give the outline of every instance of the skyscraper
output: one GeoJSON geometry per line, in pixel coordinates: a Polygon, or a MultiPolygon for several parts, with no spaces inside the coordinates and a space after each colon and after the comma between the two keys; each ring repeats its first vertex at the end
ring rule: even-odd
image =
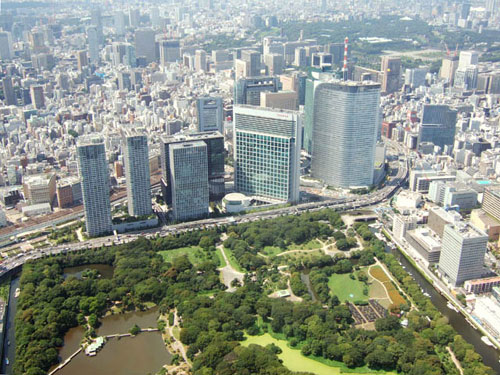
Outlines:
{"type": "Polygon", "coordinates": [[[401,58],[392,56],[382,56],[381,64],[382,78],[382,84],[381,89],[383,94],[390,94],[399,91],[401,86],[401,58]]]}
{"type": "Polygon", "coordinates": [[[169,149],[173,144],[191,142],[203,141],[207,147],[206,151],[207,155],[208,174],[209,198],[212,201],[217,200],[223,197],[225,193],[224,172],[224,138],[220,132],[205,132],[203,133],[196,133],[184,135],[178,135],[162,137],[161,154],[162,178],[162,193],[167,204],[172,204],[172,185],[170,184],[171,176],[170,153],[169,149]]]}
{"type": "Polygon", "coordinates": [[[298,202],[299,198],[301,127],[300,115],[296,111],[276,110],[265,108],[257,108],[249,106],[234,106],[234,126],[235,190],[250,196],[257,196],[266,199],[290,202],[298,202]]]}
{"type": "Polygon", "coordinates": [[[160,64],[165,65],[169,63],[178,61],[180,58],[180,44],[179,40],[175,39],[171,39],[167,40],[161,40],[159,45],[160,55],[160,64]]]}
{"type": "Polygon", "coordinates": [[[247,77],[253,77],[260,76],[261,55],[259,52],[252,50],[245,50],[241,51],[241,59],[249,64],[249,73],[247,77]]]}
{"type": "Polygon", "coordinates": [[[258,78],[242,78],[235,82],[234,89],[234,104],[246,104],[256,106],[260,106],[260,93],[263,91],[278,92],[281,85],[279,78],[273,77],[260,77],[258,78]]]}
{"type": "Polygon", "coordinates": [[[208,214],[209,201],[208,172],[207,145],[202,141],[195,141],[193,142],[181,142],[170,145],[169,149],[170,171],[170,181],[172,196],[172,207],[174,220],[182,221],[185,220],[204,217],[208,214]]]}
{"type": "Polygon", "coordinates": [[[461,68],[465,68],[471,65],[477,65],[479,61],[479,56],[478,52],[474,51],[461,51],[459,55],[459,63],[458,67],[461,68]]]}
{"type": "Polygon", "coordinates": [[[91,236],[96,236],[108,233],[112,231],[112,226],[110,200],[109,196],[110,190],[110,184],[109,173],[104,144],[101,138],[97,137],[85,137],[80,139],[77,146],[78,168],[81,181],[87,233],[91,236]]]}
{"type": "Polygon", "coordinates": [[[84,67],[88,65],[87,51],[83,50],[77,52],[77,60],[78,70],[82,71],[84,67]]]}
{"type": "Polygon", "coordinates": [[[3,60],[11,60],[14,54],[13,51],[13,47],[11,33],[5,31],[1,31],[0,34],[0,59],[3,60]]]}
{"type": "Polygon", "coordinates": [[[422,114],[422,120],[419,131],[418,140],[418,144],[425,142],[430,142],[442,148],[447,145],[452,148],[455,138],[457,111],[451,109],[446,105],[425,105],[422,114]]]}
{"type": "Polygon", "coordinates": [[[451,56],[445,56],[442,61],[442,64],[440,72],[440,77],[444,79],[451,85],[453,85],[456,70],[457,70],[459,62],[458,57],[453,55],[453,56],[449,55],[451,56]]]}
{"type": "Polygon", "coordinates": [[[204,50],[196,50],[195,55],[195,70],[198,71],[205,71],[207,70],[207,66],[206,53],[204,50]]]}
{"type": "Polygon", "coordinates": [[[38,109],[45,107],[45,98],[43,88],[42,86],[31,86],[30,89],[31,100],[35,108],[38,109]]]}
{"type": "Polygon", "coordinates": [[[336,82],[322,82],[315,88],[312,136],[312,175],[329,185],[338,186],[346,188],[351,187],[368,186],[373,183],[375,148],[377,137],[377,131],[379,127],[380,84],[368,82],[338,81],[336,82]]]}
{"type": "Polygon", "coordinates": [[[101,9],[98,7],[96,7],[91,10],[91,25],[95,27],[97,32],[97,36],[98,42],[99,45],[103,44],[104,40],[103,31],[103,26],[102,22],[101,9]]]}
{"type": "Polygon", "coordinates": [[[99,40],[98,31],[96,27],[94,26],[89,26],[86,31],[87,35],[87,39],[89,52],[89,59],[92,64],[98,64],[99,60],[99,40]]]}
{"type": "Polygon", "coordinates": [[[127,189],[128,207],[129,216],[142,216],[151,214],[152,210],[151,195],[150,173],[149,166],[148,141],[147,136],[138,132],[132,132],[123,136],[123,140],[126,184],[127,189]]]}
{"type": "Polygon", "coordinates": [[[199,132],[216,131],[221,132],[219,133],[224,134],[223,123],[223,107],[222,98],[218,97],[205,97],[197,99],[197,108],[198,130],[199,132]]]}
{"type": "Polygon", "coordinates": [[[439,268],[450,281],[453,285],[457,286],[468,280],[480,278],[483,274],[483,270],[484,258],[488,241],[488,235],[470,224],[461,222],[456,224],[449,224],[445,226],[442,242],[442,248],[439,263],[439,268]]]}
{"type": "Polygon", "coordinates": [[[135,28],[139,27],[140,23],[140,13],[139,9],[131,9],[133,8],[129,9],[129,21],[130,27],[135,28]]]}
{"type": "Polygon", "coordinates": [[[155,31],[151,29],[147,28],[137,29],[135,32],[135,53],[137,57],[145,57],[147,62],[150,63],[156,60],[155,31]]]}
{"type": "Polygon", "coordinates": [[[17,101],[12,84],[12,77],[8,76],[2,79],[2,85],[4,97],[4,103],[7,105],[17,105],[17,101]]]}

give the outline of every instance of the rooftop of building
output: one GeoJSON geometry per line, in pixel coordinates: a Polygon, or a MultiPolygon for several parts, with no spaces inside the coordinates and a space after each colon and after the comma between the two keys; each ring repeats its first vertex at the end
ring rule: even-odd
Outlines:
{"type": "Polygon", "coordinates": [[[469,280],[465,282],[465,284],[472,285],[478,285],[483,284],[500,282],[500,276],[495,276],[493,277],[483,278],[479,279],[469,280]]]}
{"type": "Polygon", "coordinates": [[[104,140],[101,136],[96,134],[91,134],[93,135],[89,135],[83,136],[78,138],[77,146],[80,147],[95,145],[99,144],[103,144],[104,140]]]}
{"type": "Polygon", "coordinates": [[[462,238],[466,239],[484,237],[488,238],[488,235],[479,229],[469,223],[465,222],[459,222],[452,224],[448,224],[447,227],[451,227],[454,231],[458,232],[462,238]]]}
{"type": "Polygon", "coordinates": [[[34,186],[41,185],[45,185],[49,184],[54,175],[53,173],[45,173],[47,174],[42,174],[26,176],[23,179],[24,184],[25,184],[31,187],[34,186]]]}
{"type": "Polygon", "coordinates": [[[429,229],[425,227],[421,227],[416,229],[408,232],[415,236],[413,237],[420,241],[421,242],[429,249],[433,249],[437,248],[441,246],[441,241],[439,237],[432,231],[429,229]]]}
{"type": "Polygon", "coordinates": [[[162,143],[171,143],[186,142],[190,142],[200,140],[218,138],[223,138],[223,136],[220,132],[216,131],[209,131],[211,132],[188,133],[183,133],[172,135],[165,135],[161,136],[162,143]]]}

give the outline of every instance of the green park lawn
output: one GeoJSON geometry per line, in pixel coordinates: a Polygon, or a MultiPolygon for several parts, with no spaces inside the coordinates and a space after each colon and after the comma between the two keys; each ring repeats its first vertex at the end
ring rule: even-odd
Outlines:
{"type": "Polygon", "coordinates": [[[268,333],[258,336],[250,336],[246,335],[246,340],[241,343],[244,346],[248,346],[251,344],[255,344],[266,347],[265,346],[272,343],[281,348],[282,352],[277,356],[282,360],[284,365],[290,370],[296,372],[307,372],[319,375],[337,375],[342,373],[361,374],[373,373],[384,374],[389,374],[380,370],[380,372],[372,370],[366,367],[355,369],[350,369],[340,362],[330,361],[325,359],[321,359],[321,362],[302,355],[299,349],[293,349],[287,345],[287,341],[274,338],[268,333]],[[331,363],[331,366],[325,363],[331,363]]]}
{"type": "Polygon", "coordinates": [[[331,291],[338,297],[341,302],[348,300],[349,302],[360,301],[367,301],[369,297],[363,294],[364,285],[365,284],[357,280],[352,280],[349,276],[349,274],[333,274],[330,276],[328,284],[331,291]]]}
{"type": "Polygon", "coordinates": [[[246,272],[240,265],[236,258],[235,257],[231,249],[229,248],[224,248],[224,251],[229,262],[233,269],[234,268],[236,271],[241,272],[246,272]]]}
{"type": "Polygon", "coordinates": [[[322,246],[320,242],[316,240],[312,240],[308,242],[300,245],[292,244],[288,245],[288,250],[311,250],[320,249],[322,246]]]}
{"type": "Polygon", "coordinates": [[[172,262],[172,260],[183,255],[187,255],[191,263],[195,264],[199,264],[201,262],[206,259],[206,257],[201,248],[197,246],[192,246],[190,247],[185,247],[176,249],[161,251],[159,253],[163,258],[167,262],[172,262]]]}
{"type": "Polygon", "coordinates": [[[275,246],[267,246],[260,252],[264,255],[269,256],[276,256],[281,253],[285,251],[287,251],[275,246]]]}

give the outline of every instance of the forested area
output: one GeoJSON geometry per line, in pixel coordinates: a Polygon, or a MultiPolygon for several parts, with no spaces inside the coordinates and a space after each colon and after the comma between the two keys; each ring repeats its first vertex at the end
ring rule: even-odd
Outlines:
{"type": "Polygon", "coordinates": [[[392,255],[384,252],[385,244],[373,237],[366,224],[357,224],[353,227],[364,242],[364,250],[354,251],[352,257],[319,255],[289,264],[290,286],[294,292],[305,299],[301,302],[292,302],[282,299],[269,298],[265,290],[270,278],[279,284],[281,276],[275,264],[256,254],[266,246],[276,246],[283,249],[318,238],[328,240],[343,224],[338,214],[328,209],[295,217],[283,217],[226,228],[229,236],[224,245],[231,249],[242,266],[253,272],[245,277],[245,283],[233,293],[224,292],[225,286],[220,283],[216,256],[193,265],[185,254],[167,263],[157,252],[197,244],[206,254],[213,254],[222,230],[196,231],[152,240],[140,239],[134,242],[109,248],[51,257],[27,263],[21,277],[21,291],[16,318],[16,353],[15,374],[43,375],[57,360],[57,351],[68,328],[89,323],[88,335],[94,335],[100,319],[111,306],[118,304],[125,310],[143,308],[149,301],[158,305],[164,314],[176,308],[182,318],[181,341],[188,346],[187,353],[193,362],[193,374],[198,375],[233,374],[292,374],[277,358],[275,348],[263,348],[253,344],[245,348],[240,345],[246,334],[254,335],[266,332],[279,339],[287,340],[290,346],[301,350],[302,354],[323,361],[338,361],[353,369],[361,366],[413,375],[455,374],[446,359],[446,346],[451,346],[464,368],[464,375],[494,374],[482,364],[481,358],[453,329],[392,255]],[[374,256],[386,264],[418,309],[403,308],[404,318],[408,320],[407,329],[401,326],[399,316],[390,316],[376,320],[374,330],[358,329],[352,326],[353,320],[348,307],[328,290],[328,275],[336,273],[353,273],[353,268],[374,263],[374,256]],[[111,279],[99,278],[97,272],[86,272],[82,279],[62,276],[64,267],[96,263],[112,265],[115,270],[111,279]],[[310,270],[309,277],[320,302],[313,303],[300,275],[303,270],[310,270]]]}

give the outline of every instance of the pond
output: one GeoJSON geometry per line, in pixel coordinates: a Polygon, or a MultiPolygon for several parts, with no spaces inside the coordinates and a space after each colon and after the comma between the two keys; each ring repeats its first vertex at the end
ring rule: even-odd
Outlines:
{"type": "MultiPolygon", "coordinates": [[[[109,340],[95,357],[89,357],[82,353],[73,358],[69,364],[54,374],[61,375],[111,374],[131,375],[153,373],[158,372],[164,364],[170,363],[171,355],[166,349],[161,336],[160,332],[143,332],[135,337],[113,338],[109,340]]],[[[158,309],[154,308],[149,310],[108,316],[102,319],[102,324],[97,331],[98,335],[106,335],[118,333],[127,333],[135,323],[141,328],[156,327],[158,316],[158,309]]],[[[80,326],[69,330],[64,339],[65,346],[60,350],[60,356],[63,361],[77,350],[84,333],[80,326]]]]}
{"type": "Polygon", "coordinates": [[[105,264],[92,264],[90,265],[84,265],[64,268],[63,273],[64,271],[64,278],[68,277],[73,276],[79,279],[81,279],[84,271],[88,269],[98,271],[102,278],[108,279],[112,278],[114,270],[113,266],[105,264]]]}

